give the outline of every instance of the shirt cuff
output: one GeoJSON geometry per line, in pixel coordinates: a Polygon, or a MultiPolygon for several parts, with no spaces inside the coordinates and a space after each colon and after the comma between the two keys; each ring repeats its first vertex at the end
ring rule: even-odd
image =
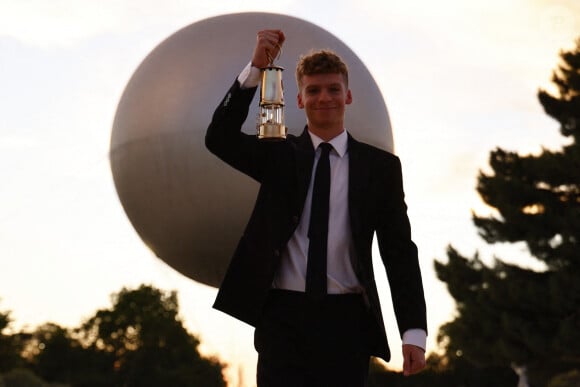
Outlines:
{"type": "Polygon", "coordinates": [[[402,340],[403,345],[408,344],[414,345],[419,347],[425,350],[426,348],[426,342],[427,332],[422,329],[410,329],[405,331],[403,335],[402,340]]]}
{"type": "Polygon", "coordinates": [[[246,89],[256,87],[260,84],[260,69],[256,68],[257,67],[252,66],[251,62],[249,62],[239,75],[237,79],[242,89],[246,89]]]}

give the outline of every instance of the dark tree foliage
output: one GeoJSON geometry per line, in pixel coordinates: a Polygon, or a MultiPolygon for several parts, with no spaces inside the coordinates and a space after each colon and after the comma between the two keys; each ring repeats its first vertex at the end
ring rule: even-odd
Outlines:
{"type": "MultiPolygon", "coordinates": [[[[47,383],[31,371],[29,369],[21,368],[15,368],[6,373],[0,377],[0,386],[4,387],[62,387],[57,385],[51,385],[47,383]]],[[[66,386],[61,386],[64,387],[68,387],[66,386]]]]}
{"type": "Polygon", "coordinates": [[[371,363],[369,375],[368,387],[421,387],[430,386],[437,387],[441,386],[460,387],[516,386],[517,382],[517,377],[509,368],[492,366],[484,367],[478,367],[468,362],[462,357],[432,354],[427,359],[427,364],[425,370],[418,374],[410,376],[405,376],[400,372],[390,371],[377,362],[371,363]]]}
{"type": "Polygon", "coordinates": [[[10,312],[0,312],[0,374],[14,368],[20,367],[23,363],[20,353],[22,349],[22,340],[20,335],[13,335],[8,332],[11,321],[10,312]]]}
{"type": "Polygon", "coordinates": [[[482,238],[488,243],[525,243],[531,255],[544,265],[545,270],[535,271],[497,259],[490,265],[484,264],[477,254],[471,258],[462,257],[452,246],[447,250],[448,262],[435,262],[438,277],[445,282],[457,305],[457,317],[440,328],[438,340],[448,353],[459,354],[476,366],[514,366],[525,367],[532,385],[543,386],[573,377],[580,371],[580,79],[580,38],[574,50],[561,52],[561,62],[553,74],[552,80],[558,89],[556,96],[540,89],[538,97],[546,113],[559,122],[565,145],[559,150],[544,149],[537,155],[522,155],[499,148],[491,152],[489,162],[493,173],[479,173],[477,191],[487,204],[497,210],[498,215],[486,217],[474,215],[473,220],[482,238]]]}
{"type": "Polygon", "coordinates": [[[8,313],[0,313],[0,372],[6,385],[34,385],[11,380],[20,380],[31,375],[54,386],[61,385],[78,387],[145,386],[189,386],[226,387],[222,372],[225,365],[215,359],[203,357],[198,350],[200,341],[186,330],[178,315],[178,303],[176,292],[166,293],[150,286],[143,285],[134,291],[124,288],[112,297],[112,308],[99,310],[78,329],[67,329],[52,323],[46,323],[30,333],[3,334],[10,321],[8,313]]]}
{"type": "Polygon", "coordinates": [[[166,294],[152,287],[143,285],[137,290],[123,289],[113,296],[113,308],[98,310],[94,317],[90,318],[78,332],[84,345],[96,353],[105,355],[108,359],[108,370],[114,385],[132,386],[155,385],[188,386],[225,386],[222,373],[223,365],[219,361],[202,357],[198,350],[199,339],[187,332],[178,316],[178,304],[176,292],[166,294]]]}
{"type": "Polygon", "coordinates": [[[29,366],[34,372],[48,382],[56,382],[65,383],[72,386],[96,386],[113,385],[113,376],[110,370],[110,364],[115,360],[111,354],[99,352],[89,347],[85,348],[75,336],[72,330],[64,328],[52,323],[46,323],[35,330],[27,344],[25,351],[29,366]]]}

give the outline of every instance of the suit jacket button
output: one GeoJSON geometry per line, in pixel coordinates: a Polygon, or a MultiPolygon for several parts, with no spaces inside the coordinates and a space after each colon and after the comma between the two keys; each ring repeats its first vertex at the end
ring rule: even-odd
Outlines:
{"type": "Polygon", "coordinates": [[[275,251],[274,249],[274,255],[275,257],[279,257],[280,255],[280,250],[276,249],[275,251]]]}
{"type": "Polygon", "coordinates": [[[295,215],[296,216],[292,216],[292,221],[296,226],[299,222],[299,217],[295,215]]]}

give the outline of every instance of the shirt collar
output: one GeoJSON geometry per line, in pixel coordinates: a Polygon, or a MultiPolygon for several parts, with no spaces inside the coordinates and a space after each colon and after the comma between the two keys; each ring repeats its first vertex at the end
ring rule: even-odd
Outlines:
{"type": "MultiPolygon", "coordinates": [[[[343,157],[347,151],[348,143],[348,135],[346,130],[340,133],[340,134],[328,141],[333,147],[339,156],[339,157],[343,157]]],[[[313,132],[308,131],[312,141],[315,151],[321,143],[325,141],[321,139],[321,138],[312,133],[313,132]]]]}

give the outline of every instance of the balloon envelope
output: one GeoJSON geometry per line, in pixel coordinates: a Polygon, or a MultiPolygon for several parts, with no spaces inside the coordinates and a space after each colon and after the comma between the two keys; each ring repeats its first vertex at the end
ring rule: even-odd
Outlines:
{"type": "MultiPolygon", "coordinates": [[[[356,138],[392,152],[393,139],[386,106],[380,91],[368,70],[352,50],[330,33],[309,22],[289,16],[264,13],[241,13],[214,17],[191,24],[172,35],[155,48],[141,63],[129,81],[119,103],[113,124],[110,148],[110,162],[116,190],[125,211],[137,233],[159,258],[189,278],[211,286],[219,285],[253,206],[258,187],[254,181],[229,167],[207,151],[204,145],[204,136],[213,112],[239,73],[250,60],[258,29],[279,28],[287,35],[282,54],[275,64],[284,68],[285,121],[290,133],[300,134],[305,124],[305,115],[296,105],[297,87],[294,78],[294,69],[299,56],[313,49],[331,49],[341,56],[349,66],[349,85],[353,95],[353,104],[347,107],[346,127],[356,138]]],[[[243,129],[247,133],[255,134],[258,111],[258,91],[243,129]]]]}

